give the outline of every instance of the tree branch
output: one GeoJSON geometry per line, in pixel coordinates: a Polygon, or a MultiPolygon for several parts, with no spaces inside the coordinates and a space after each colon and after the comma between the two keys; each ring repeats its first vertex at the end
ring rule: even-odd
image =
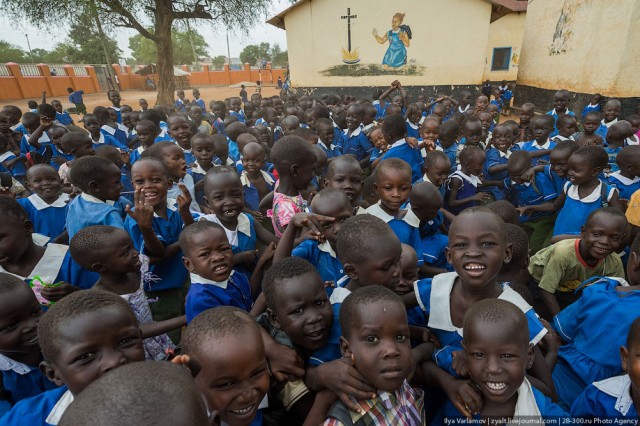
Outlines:
{"type": "Polygon", "coordinates": [[[157,42],[157,37],[143,26],[127,8],[126,9],[120,0],[100,0],[99,2],[106,6],[108,9],[104,10],[108,13],[114,13],[118,15],[117,25],[134,29],[140,33],[144,37],[157,42]]]}

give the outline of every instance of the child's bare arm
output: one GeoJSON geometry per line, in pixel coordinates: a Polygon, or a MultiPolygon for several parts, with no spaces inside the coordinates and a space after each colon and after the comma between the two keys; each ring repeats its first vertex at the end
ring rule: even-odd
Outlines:
{"type": "Polygon", "coordinates": [[[305,376],[304,362],[294,349],[277,343],[261,326],[260,328],[261,334],[270,371],[275,380],[282,381],[288,380],[291,375],[299,379],[305,376]]]}
{"type": "Polygon", "coordinates": [[[623,202],[620,200],[618,191],[615,191],[608,203],[609,205],[610,206],[618,209],[623,212],[625,212],[626,208],[623,202]]]}
{"type": "Polygon", "coordinates": [[[167,332],[172,330],[177,329],[186,325],[186,315],[181,316],[161,321],[147,323],[145,324],[140,324],[140,328],[143,339],[160,335],[167,332]]]}
{"type": "Polygon", "coordinates": [[[555,296],[555,294],[543,289],[540,289],[542,299],[544,303],[549,310],[552,316],[557,315],[561,310],[558,302],[555,296]]]}
{"type": "Polygon", "coordinates": [[[372,387],[360,373],[354,368],[351,358],[341,358],[318,366],[308,368],[305,380],[307,387],[312,390],[317,392],[324,389],[328,389],[335,393],[343,404],[351,410],[357,411],[356,404],[348,397],[351,396],[358,400],[369,399],[375,396],[376,389],[372,387]]]}
{"type": "Polygon", "coordinates": [[[316,393],[312,408],[309,410],[303,426],[317,426],[323,423],[326,418],[329,411],[337,398],[336,394],[327,389],[316,393]]]}
{"type": "Polygon", "coordinates": [[[296,244],[296,238],[298,231],[304,228],[309,228],[311,236],[318,238],[322,237],[320,222],[332,222],[336,219],[326,216],[317,215],[310,213],[297,213],[292,218],[283,235],[278,244],[274,257],[274,262],[277,262],[287,257],[291,256],[291,253],[296,244]]]}
{"type": "Polygon", "coordinates": [[[449,206],[454,207],[458,207],[467,203],[474,201],[483,201],[489,197],[489,194],[479,192],[473,196],[462,199],[456,199],[457,194],[462,185],[461,179],[451,179],[450,186],[450,192],[448,198],[449,206]]]}
{"type": "Polygon", "coordinates": [[[558,194],[558,196],[553,202],[554,211],[559,211],[564,205],[566,199],[566,195],[563,191],[562,193],[558,194]]]}
{"type": "Polygon", "coordinates": [[[379,98],[379,100],[380,104],[384,105],[385,99],[397,88],[392,84],[387,90],[383,92],[379,98]]]}
{"type": "Polygon", "coordinates": [[[255,318],[265,312],[267,308],[266,304],[266,300],[264,296],[264,293],[260,293],[260,294],[255,301],[249,313],[250,316],[255,318]]]}
{"type": "Polygon", "coordinates": [[[278,239],[270,232],[258,221],[254,221],[254,228],[256,232],[256,236],[258,240],[265,244],[274,243],[278,243],[278,239]]]}
{"type": "Polygon", "coordinates": [[[429,278],[439,274],[448,272],[446,269],[438,268],[428,264],[424,263],[423,264],[419,266],[419,277],[422,278],[429,278]]]}
{"type": "Polygon", "coordinates": [[[182,194],[178,196],[176,200],[178,205],[178,211],[183,221],[185,227],[195,222],[189,210],[189,207],[192,201],[192,198],[190,193],[185,185],[179,182],[178,186],[182,194]]]}
{"type": "Polygon", "coordinates": [[[489,174],[494,174],[500,172],[505,171],[508,169],[508,165],[506,164],[500,164],[492,166],[488,169],[489,174]]]}
{"type": "Polygon", "coordinates": [[[528,371],[528,373],[540,380],[543,384],[544,383],[550,394],[547,394],[547,396],[554,400],[557,400],[557,396],[554,385],[550,369],[539,347],[535,346],[534,349],[534,361],[532,367],[528,371]]]}
{"type": "Polygon", "coordinates": [[[445,392],[456,409],[467,418],[471,419],[473,414],[479,412],[483,406],[482,396],[473,382],[468,379],[456,379],[447,372],[440,368],[433,361],[429,361],[422,364],[422,375],[425,379],[426,384],[431,385],[440,386],[445,392]]]}
{"type": "Polygon", "coordinates": [[[135,208],[133,211],[128,204],[125,209],[126,213],[137,223],[143,238],[147,254],[151,257],[160,258],[164,256],[165,251],[165,247],[155,233],[152,227],[154,212],[154,208],[144,202],[144,197],[142,194],[142,188],[137,188],[134,193],[134,202],[135,208]]]}
{"type": "Polygon", "coordinates": [[[272,208],[273,204],[273,199],[274,195],[273,191],[268,194],[260,201],[259,205],[259,209],[262,211],[272,208]]]}
{"type": "Polygon", "coordinates": [[[526,215],[531,212],[551,212],[555,211],[554,203],[550,201],[539,205],[531,205],[519,207],[516,208],[521,215],[526,215]]]}
{"type": "Polygon", "coordinates": [[[529,151],[531,159],[532,158],[537,158],[545,156],[550,154],[552,150],[548,149],[542,149],[540,150],[529,151]]]}
{"type": "Polygon", "coordinates": [[[257,263],[255,267],[250,280],[250,284],[252,291],[252,295],[255,299],[260,292],[263,275],[267,263],[273,259],[273,256],[276,249],[276,242],[271,242],[264,250],[257,263]]]}
{"type": "Polygon", "coordinates": [[[40,148],[40,144],[38,141],[45,131],[52,126],[52,121],[44,116],[40,116],[40,124],[36,130],[30,135],[28,139],[28,143],[35,148],[38,149],[40,148]]]}

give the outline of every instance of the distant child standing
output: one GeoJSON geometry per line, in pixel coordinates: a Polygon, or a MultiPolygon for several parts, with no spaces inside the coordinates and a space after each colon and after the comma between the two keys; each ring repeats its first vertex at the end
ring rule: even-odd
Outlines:
{"type": "Polygon", "coordinates": [[[341,150],[343,155],[350,154],[355,156],[363,168],[367,167],[369,163],[369,158],[373,148],[366,135],[362,132],[361,125],[364,115],[364,110],[362,105],[354,104],[347,109],[346,124],[347,127],[341,137],[337,144],[341,150]]]}
{"type": "Polygon", "coordinates": [[[607,133],[610,126],[614,124],[618,121],[618,117],[621,111],[621,102],[617,99],[611,99],[606,102],[602,111],[603,118],[600,123],[600,124],[595,133],[600,136],[604,139],[606,139],[607,133]]]}
{"type": "Polygon", "coordinates": [[[535,115],[535,105],[532,103],[524,103],[521,108],[521,111],[519,117],[519,122],[518,126],[519,130],[518,137],[516,142],[525,142],[529,140],[526,135],[528,126],[529,127],[532,119],[535,115]]]}
{"type": "Polygon", "coordinates": [[[178,89],[176,93],[177,98],[174,104],[176,111],[186,113],[186,107],[189,103],[189,99],[185,99],[185,95],[184,90],[183,90],[178,89]]]}
{"type": "Polygon", "coordinates": [[[586,116],[589,112],[594,111],[600,112],[602,109],[601,103],[602,101],[602,95],[596,92],[588,105],[586,105],[581,114],[581,118],[584,122],[586,116]]]}
{"type": "Polygon", "coordinates": [[[87,112],[85,104],[84,104],[82,95],[85,94],[83,90],[74,91],[70,86],[67,90],[69,94],[69,101],[75,105],[76,109],[76,114],[81,115],[79,114],[85,115],[87,112]]]}
{"type": "MultiPolygon", "coordinates": [[[[487,150],[483,174],[486,179],[490,181],[504,181],[508,176],[508,161],[512,153],[510,148],[513,135],[511,129],[506,125],[502,124],[495,127],[491,140],[492,147],[487,150]]],[[[495,186],[484,189],[493,195],[494,200],[501,200],[506,199],[505,191],[495,186]]]]}
{"type": "Polygon", "coordinates": [[[64,110],[62,105],[59,100],[54,100],[50,103],[56,110],[56,120],[61,124],[65,126],[68,125],[73,125],[74,123],[68,112],[64,110]]]}
{"type": "MultiPolygon", "coordinates": [[[[241,85],[241,89],[239,93],[239,97],[241,98],[243,104],[248,102],[248,97],[247,92],[245,88],[245,84],[241,85]]],[[[281,85],[281,81],[280,79],[280,83],[281,85]]]]}
{"type": "Polygon", "coordinates": [[[550,138],[554,129],[555,120],[553,116],[549,114],[537,116],[532,120],[534,139],[526,142],[521,142],[518,144],[521,149],[529,152],[532,159],[532,165],[536,165],[538,159],[548,162],[551,149],[555,146],[555,142],[551,141],[550,138]]]}
{"type": "Polygon", "coordinates": [[[406,162],[411,168],[412,173],[411,180],[412,183],[420,179],[422,175],[423,158],[419,150],[409,145],[405,138],[407,136],[403,118],[401,115],[391,115],[386,117],[382,125],[382,129],[385,139],[390,146],[388,150],[381,156],[381,161],[393,158],[397,158],[406,162]]]}

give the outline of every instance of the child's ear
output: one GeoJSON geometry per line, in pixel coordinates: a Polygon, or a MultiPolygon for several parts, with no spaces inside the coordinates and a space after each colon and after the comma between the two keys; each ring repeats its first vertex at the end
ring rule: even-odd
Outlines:
{"type": "Polygon", "coordinates": [[[342,335],[340,338],[340,347],[341,353],[343,358],[352,358],[354,354],[350,351],[349,346],[349,342],[342,335]]]}
{"type": "Polygon", "coordinates": [[[601,167],[596,167],[592,170],[594,171],[590,174],[593,176],[597,176],[602,172],[603,168],[601,167]]]}
{"type": "Polygon", "coordinates": [[[276,329],[280,329],[280,324],[274,312],[269,308],[267,308],[266,311],[268,318],[270,322],[276,329]]]}
{"type": "Polygon", "coordinates": [[[299,169],[298,165],[291,165],[289,170],[292,177],[297,177],[299,170],[299,169]]]}
{"type": "Polygon", "coordinates": [[[41,373],[58,386],[63,386],[64,384],[60,377],[58,376],[57,369],[51,364],[47,361],[43,361],[39,364],[39,368],[41,373]]]}
{"type": "Polygon", "coordinates": [[[23,223],[23,227],[25,232],[29,234],[33,233],[34,231],[33,223],[29,220],[25,220],[23,223]]]}
{"type": "Polygon", "coordinates": [[[446,247],[445,250],[445,255],[446,259],[449,264],[452,264],[452,260],[450,251],[448,247],[446,247]]]}
{"type": "Polygon", "coordinates": [[[533,364],[535,359],[534,350],[534,345],[529,343],[527,351],[526,364],[526,368],[527,370],[531,368],[533,364]]]}
{"type": "Polygon", "coordinates": [[[343,266],[345,274],[351,279],[356,280],[358,280],[358,275],[357,270],[353,264],[349,263],[345,263],[343,266]]]}
{"type": "Polygon", "coordinates": [[[185,267],[190,273],[193,272],[193,267],[191,261],[187,257],[183,256],[182,259],[183,263],[185,267]]]}
{"type": "Polygon", "coordinates": [[[90,181],[88,185],[89,190],[93,193],[94,193],[98,190],[100,186],[99,182],[95,181],[90,181]]]}
{"type": "Polygon", "coordinates": [[[580,238],[583,239],[585,238],[585,235],[587,231],[587,229],[586,225],[582,225],[581,228],[580,238]]]}
{"type": "Polygon", "coordinates": [[[329,184],[329,180],[326,178],[324,178],[322,182],[324,188],[327,188],[329,184]]]}
{"type": "Polygon", "coordinates": [[[629,363],[628,360],[628,350],[625,346],[620,346],[620,354],[622,367],[623,371],[628,372],[629,363]]]}
{"type": "Polygon", "coordinates": [[[102,273],[106,271],[105,265],[104,264],[100,262],[96,262],[91,265],[91,270],[100,273],[102,273]]]}
{"type": "Polygon", "coordinates": [[[174,183],[172,179],[170,178],[167,179],[168,183],[168,187],[170,188],[172,187],[174,183]]]}
{"type": "Polygon", "coordinates": [[[512,258],[512,248],[513,244],[512,243],[508,243],[506,244],[505,245],[505,256],[503,262],[503,263],[508,264],[509,264],[512,258]]]}

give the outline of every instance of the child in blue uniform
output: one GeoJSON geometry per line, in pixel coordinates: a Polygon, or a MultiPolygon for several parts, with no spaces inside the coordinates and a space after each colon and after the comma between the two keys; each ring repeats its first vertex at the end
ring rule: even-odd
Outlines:
{"type": "MultiPolygon", "coordinates": [[[[314,265],[324,282],[333,282],[335,286],[340,284],[345,276],[344,269],[335,252],[337,236],[344,221],[353,216],[353,211],[348,197],[342,190],[331,188],[325,188],[316,195],[311,204],[311,210],[316,215],[315,219],[321,223],[318,230],[322,233],[321,237],[314,239],[306,239],[294,247],[295,238],[300,229],[305,227],[308,221],[306,213],[299,213],[293,218],[283,236],[278,244],[274,258],[274,263],[288,256],[299,257],[305,259],[314,265]]],[[[330,294],[331,288],[326,288],[330,294]]]]}
{"type": "Polygon", "coordinates": [[[405,138],[407,136],[402,115],[390,115],[385,118],[382,127],[382,131],[386,140],[390,145],[389,149],[381,156],[381,161],[385,161],[386,159],[397,158],[402,160],[411,166],[411,182],[413,183],[420,179],[422,175],[423,158],[419,150],[408,144],[405,138]]]}
{"type": "Polygon", "coordinates": [[[551,150],[555,146],[555,142],[551,141],[550,137],[554,128],[554,121],[553,116],[546,114],[545,115],[535,116],[532,120],[534,139],[527,142],[520,142],[518,145],[520,149],[527,151],[530,153],[532,161],[531,165],[535,166],[540,159],[549,163],[549,155],[551,150]]]}
{"type": "Polygon", "coordinates": [[[262,212],[260,211],[259,204],[262,199],[275,189],[275,177],[270,173],[264,170],[265,160],[266,155],[263,147],[259,144],[254,142],[249,142],[242,150],[242,170],[240,177],[243,189],[245,206],[254,217],[262,218],[262,212]]]}
{"type": "Polygon", "coordinates": [[[335,135],[333,124],[329,118],[318,118],[315,122],[316,131],[318,136],[318,145],[324,150],[327,155],[328,161],[343,154],[338,147],[333,144],[335,135]]]}
{"type": "Polygon", "coordinates": [[[580,234],[582,226],[591,212],[608,205],[625,211],[619,199],[618,190],[599,178],[600,174],[607,164],[607,155],[603,148],[596,146],[586,146],[577,150],[571,155],[568,165],[568,173],[569,179],[555,203],[556,209],[560,209],[553,232],[554,239],[559,240],[565,235],[574,236],[580,234]]]}
{"type": "MultiPolygon", "coordinates": [[[[118,148],[128,153],[128,136],[125,131],[124,131],[118,127],[118,123],[112,121],[107,108],[101,106],[94,108],[93,114],[96,118],[100,126],[100,132],[106,136],[112,136],[118,143],[118,148]]],[[[97,140],[92,136],[95,142],[97,140]]]]}
{"type": "Polygon", "coordinates": [[[545,113],[554,119],[554,126],[552,134],[549,136],[553,137],[557,135],[558,131],[555,125],[559,117],[566,115],[575,116],[574,112],[569,109],[568,106],[570,94],[567,90],[563,89],[557,91],[554,95],[553,104],[555,108],[545,113]]]}
{"type": "MultiPolygon", "coordinates": [[[[436,150],[440,149],[448,156],[450,163],[450,174],[457,170],[459,146],[457,139],[460,132],[460,127],[455,120],[450,120],[440,126],[436,146],[436,150]]],[[[425,138],[426,127],[429,120],[425,120],[423,123],[423,138],[425,138]]]]}
{"type": "Polygon", "coordinates": [[[408,109],[406,118],[405,122],[406,128],[406,135],[409,137],[416,138],[416,139],[420,137],[420,128],[419,121],[421,117],[421,113],[419,107],[415,104],[411,104],[408,109]]]}
{"type": "Polygon", "coordinates": [[[552,182],[541,172],[535,173],[531,181],[525,182],[522,177],[528,170],[531,164],[531,160],[529,152],[522,150],[518,150],[512,153],[508,161],[508,169],[509,177],[504,180],[505,188],[513,191],[516,199],[516,205],[520,214],[520,224],[529,236],[530,248],[534,253],[548,245],[555,220],[553,213],[553,202],[558,196],[552,182]]]}
{"type": "Polygon", "coordinates": [[[58,100],[53,100],[50,104],[56,109],[56,119],[58,123],[64,126],[71,125],[75,124],[67,111],[63,109],[62,103],[58,100]]]}
{"type": "Polygon", "coordinates": [[[58,174],[54,168],[45,164],[38,164],[30,168],[27,173],[27,182],[29,188],[33,193],[30,197],[18,199],[18,201],[27,212],[31,221],[34,226],[34,232],[48,237],[54,240],[58,239],[64,231],[66,227],[66,217],[69,198],[68,194],[62,192],[63,184],[58,174]]]}
{"type": "Polygon", "coordinates": [[[592,383],[611,378],[622,373],[624,365],[617,356],[627,337],[627,331],[637,317],[638,308],[640,308],[640,277],[638,272],[640,265],[640,237],[636,237],[632,245],[630,258],[627,266],[628,284],[624,279],[617,277],[602,277],[584,281],[581,297],[554,317],[553,326],[565,343],[558,351],[558,358],[553,371],[553,378],[559,398],[568,406],[572,406],[576,398],[592,383]]]}
{"type": "Polygon", "coordinates": [[[446,249],[448,242],[448,238],[444,232],[444,216],[441,211],[443,204],[443,199],[437,188],[431,182],[419,182],[412,187],[410,195],[411,210],[408,214],[415,215],[419,221],[420,243],[418,253],[419,259],[424,263],[420,267],[420,273],[421,277],[431,277],[448,271],[448,263],[446,257],[446,249]]]}
{"type": "Polygon", "coordinates": [[[174,103],[175,110],[178,112],[186,113],[186,108],[189,104],[189,103],[188,99],[185,99],[185,95],[184,90],[179,90],[176,91],[177,100],[174,103]]]}
{"type": "Polygon", "coordinates": [[[595,131],[595,134],[599,135],[604,139],[606,139],[607,133],[610,126],[614,124],[618,121],[618,117],[621,111],[621,102],[617,99],[611,99],[605,103],[602,112],[602,119],[599,126],[595,131]]]}
{"type": "Polygon", "coordinates": [[[364,211],[365,201],[360,198],[363,188],[363,172],[357,160],[352,156],[342,156],[329,162],[324,178],[323,186],[326,188],[334,188],[342,190],[346,194],[350,201],[355,215],[364,211]]]}
{"type": "Polygon", "coordinates": [[[168,133],[176,144],[183,150],[185,160],[188,165],[195,163],[195,157],[191,150],[191,140],[193,133],[191,126],[186,118],[181,115],[175,114],[170,116],[167,123],[168,127],[168,133]]]}
{"type": "Polygon", "coordinates": [[[232,248],[222,227],[214,222],[203,220],[186,227],[180,235],[179,243],[184,253],[183,262],[190,274],[191,283],[186,297],[185,308],[188,324],[200,313],[214,307],[221,306],[233,306],[247,312],[251,310],[258,287],[252,288],[246,276],[239,272],[233,270],[233,257],[232,248]]]}
{"type": "Polygon", "coordinates": [[[492,298],[477,302],[468,310],[464,318],[464,356],[466,360],[472,384],[476,386],[478,391],[469,396],[448,401],[440,414],[439,422],[433,424],[447,424],[468,421],[465,417],[480,422],[492,422],[500,418],[509,419],[515,423],[522,421],[528,423],[543,424],[547,422],[560,424],[570,419],[567,413],[533,385],[527,377],[527,371],[533,364],[534,350],[527,337],[527,318],[517,305],[507,301],[492,298]]]}
{"type": "MultiPolygon", "coordinates": [[[[413,292],[413,283],[418,280],[419,276],[418,260],[418,256],[415,250],[410,246],[405,244],[401,244],[402,251],[400,260],[401,276],[401,280],[395,287],[393,291],[400,296],[413,292]]],[[[420,307],[418,306],[407,309],[408,324],[425,328],[428,320],[427,317],[420,307]]]]}
{"type": "Polygon", "coordinates": [[[26,176],[25,158],[21,156],[16,156],[10,149],[10,143],[4,134],[0,134],[0,172],[9,172],[14,178],[24,184],[26,176]]]}
{"type": "Polygon", "coordinates": [[[237,141],[239,136],[243,134],[247,133],[247,128],[245,124],[237,121],[230,124],[226,127],[226,131],[228,136],[228,156],[236,163],[240,158],[240,153],[237,141]]]}
{"type": "Polygon", "coordinates": [[[367,137],[362,130],[361,126],[364,116],[364,110],[362,105],[358,104],[353,104],[347,109],[346,124],[347,127],[336,142],[343,155],[350,154],[355,156],[363,168],[368,165],[370,156],[373,148],[367,137]]]}
{"type": "Polygon", "coordinates": [[[111,90],[107,91],[107,96],[112,105],[108,109],[113,109],[116,113],[116,118],[115,123],[122,124],[121,100],[121,96],[118,90],[111,90]]]}
{"type": "Polygon", "coordinates": [[[109,225],[124,229],[123,217],[119,211],[114,205],[119,198],[122,187],[121,180],[121,171],[114,163],[104,158],[93,156],[86,156],[75,161],[70,171],[70,181],[83,192],[69,203],[67,214],[67,229],[70,240],[80,228],[93,225],[109,225]]]}
{"type": "Polygon", "coordinates": [[[85,128],[89,133],[92,140],[93,145],[94,149],[98,149],[100,147],[104,145],[110,145],[115,147],[119,149],[123,149],[126,147],[112,135],[106,132],[101,131],[100,123],[97,117],[93,114],[86,114],[83,119],[83,123],[85,128]]]}
{"type": "Polygon", "coordinates": [[[627,139],[634,134],[631,124],[625,120],[619,120],[619,121],[611,125],[607,131],[606,142],[604,148],[608,156],[608,160],[607,173],[619,171],[616,161],[616,157],[625,145],[627,139]]]}
{"type": "Polygon", "coordinates": [[[48,390],[59,387],[42,374],[38,367],[42,360],[42,356],[37,338],[37,325],[43,312],[33,292],[23,280],[6,273],[0,273],[0,291],[3,296],[0,303],[0,323],[8,338],[3,338],[0,347],[0,370],[2,374],[2,385],[6,399],[10,405],[15,405],[20,400],[38,395],[48,390]]]}
{"type": "Polygon", "coordinates": [[[3,215],[1,224],[7,243],[1,256],[0,272],[7,272],[24,280],[32,286],[41,304],[48,305],[50,301],[56,301],[79,288],[85,289],[91,287],[97,279],[97,275],[81,268],[73,261],[68,251],[68,246],[59,244],[50,243],[43,247],[34,241],[42,243],[33,232],[33,226],[25,210],[14,199],[4,196],[0,198],[0,209],[3,215]]]}
{"type": "MultiPolygon", "coordinates": [[[[536,345],[547,333],[532,307],[506,283],[499,283],[496,279],[504,262],[511,261],[511,249],[506,244],[506,238],[501,219],[496,214],[485,208],[469,208],[456,217],[449,230],[449,243],[447,257],[455,271],[418,281],[414,285],[414,293],[405,298],[408,307],[418,305],[429,315],[428,327],[437,335],[442,347],[433,355],[435,364],[429,363],[424,366],[432,373],[452,401],[457,401],[460,390],[471,385],[455,376],[459,374],[452,362],[454,357],[462,354],[456,351],[462,350],[462,322],[470,300],[501,299],[513,303],[525,314],[528,325],[527,341],[532,345],[536,345]]],[[[551,375],[539,349],[535,348],[535,363],[530,373],[545,383],[551,389],[551,375]]]]}
{"type": "Polygon", "coordinates": [[[129,167],[133,166],[134,163],[139,160],[143,152],[155,143],[160,131],[159,126],[152,121],[148,119],[137,121],[135,128],[136,134],[136,140],[139,145],[138,147],[130,151],[129,160],[129,167]]]}
{"type": "Polygon", "coordinates": [[[240,178],[231,167],[223,166],[212,169],[204,178],[204,190],[206,203],[212,214],[198,216],[199,221],[205,220],[213,222],[221,226],[225,233],[228,241],[232,248],[234,265],[243,267],[247,270],[252,270],[257,259],[256,248],[258,239],[264,246],[277,241],[274,235],[267,230],[249,214],[243,212],[245,207],[242,184],[240,178]]]}
{"type": "Polygon", "coordinates": [[[246,119],[244,112],[241,108],[241,98],[235,97],[230,99],[229,106],[230,106],[229,111],[229,116],[237,118],[240,123],[245,123],[246,119]]]}
{"type": "Polygon", "coordinates": [[[488,201],[490,198],[489,194],[477,191],[482,184],[480,177],[485,161],[485,153],[480,147],[473,145],[466,145],[459,155],[460,163],[460,169],[452,173],[449,177],[446,199],[446,209],[455,215],[467,208],[477,206],[483,201],[488,201]]]}
{"type": "Polygon", "coordinates": [[[66,89],[69,94],[69,101],[75,105],[76,109],[76,114],[81,115],[79,114],[86,115],[86,107],[84,103],[83,104],[83,99],[82,95],[84,94],[84,90],[79,90],[75,91],[70,87],[66,89]]]}
{"type": "MultiPolygon", "coordinates": [[[[497,126],[492,133],[491,143],[492,147],[488,149],[483,172],[483,176],[488,180],[502,182],[508,177],[509,173],[507,169],[507,163],[511,155],[512,129],[508,126],[503,124],[497,126]]],[[[506,199],[506,195],[504,190],[496,186],[492,186],[484,189],[484,191],[491,193],[495,201],[506,199]]]]}
{"type": "Polygon", "coordinates": [[[619,192],[619,196],[621,200],[630,200],[633,193],[640,189],[640,146],[636,145],[631,145],[623,148],[616,156],[616,162],[619,168],[617,172],[611,173],[608,177],[609,184],[617,188],[619,192]]]}
{"type": "Polygon", "coordinates": [[[374,186],[380,198],[378,203],[367,208],[365,212],[381,219],[390,226],[401,242],[412,246],[417,252],[420,246],[419,221],[414,215],[408,215],[408,210],[403,207],[408,200],[411,187],[411,168],[409,164],[398,158],[391,158],[381,162],[376,169],[374,186]]]}
{"type": "Polygon", "coordinates": [[[582,110],[581,117],[582,121],[584,121],[588,113],[593,111],[600,112],[602,108],[601,103],[602,99],[602,95],[598,93],[594,94],[592,99],[589,104],[585,106],[586,107],[582,110]]]}
{"type": "Polygon", "coordinates": [[[145,358],[139,324],[129,305],[120,296],[99,290],[86,290],[69,295],[51,307],[42,318],[38,325],[38,339],[45,359],[40,367],[47,377],[61,387],[21,401],[0,420],[2,424],[21,426],[46,425],[57,425],[64,412],[74,399],[84,388],[110,370],[129,363],[144,361],[145,358]],[[91,359],[91,362],[69,362],[69,358],[77,361],[78,357],[91,359]]]}
{"type": "Polygon", "coordinates": [[[578,125],[577,121],[574,116],[566,114],[559,117],[556,122],[558,134],[550,139],[557,144],[562,141],[572,140],[571,136],[576,133],[578,129],[578,125]]]}
{"type": "Polygon", "coordinates": [[[211,135],[200,133],[198,133],[191,138],[191,151],[195,157],[195,162],[189,165],[188,174],[190,174],[193,179],[196,198],[196,202],[201,205],[204,205],[204,184],[203,180],[207,172],[214,167],[213,158],[215,155],[215,146],[211,135]]]}
{"type": "MultiPolygon", "coordinates": [[[[639,410],[637,405],[639,380],[637,371],[638,363],[638,356],[640,341],[640,318],[636,318],[628,329],[628,334],[626,338],[626,344],[620,344],[619,351],[623,369],[627,374],[610,378],[592,383],[578,396],[571,409],[571,415],[575,418],[594,423],[604,418],[619,421],[621,425],[625,420],[631,423],[637,421],[639,410]]],[[[624,331],[617,322],[614,327],[624,331]]]]}

